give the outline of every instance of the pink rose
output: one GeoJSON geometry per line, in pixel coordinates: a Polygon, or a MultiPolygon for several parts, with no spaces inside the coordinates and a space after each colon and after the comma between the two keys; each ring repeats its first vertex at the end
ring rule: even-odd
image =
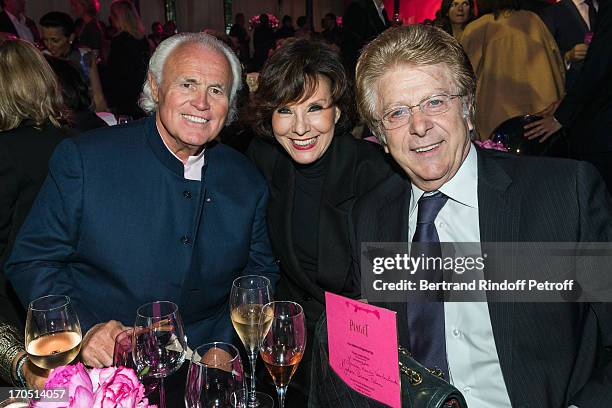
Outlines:
{"type": "Polygon", "coordinates": [[[31,406],[35,408],[155,408],[155,406],[149,406],[148,401],[144,396],[145,389],[132,369],[121,367],[117,368],[113,367],[101,369],[95,368],[88,371],[80,362],[75,365],[60,367],[52,371],[45,385],[45,390],[60,387],[67,388],[69,399],[68,403],[50,402],[36,402],[31,406]]]}
{"type": "Polygon", "coordinates": [[[94,397],[94,407],[106,408],[115,407],[147,407],[149,402],[145,399],[142,405],[137,405],[144,397],[144,387],[139,381],[133,370],[121,367],[117,369],[111,368],[100,370],[99,379],[99,387],[96,391],[94,397]],[[112,369],[114,372],[107,371],[112,369]]]}
{"type": "Polygon", "coordinates": [[[49,402],[37,402],[32,406],[35,408],[62,408],[66,407],[75,408],[81,408],[90,407],[93,400],[93,389],[91,380],[84,366],[80,362],[76,365],[71,365],[59,367],[53,370],[45,383],[45,389],[62,388],[66,388],[68,393],[69,399],[69,403],[49,402]]]}

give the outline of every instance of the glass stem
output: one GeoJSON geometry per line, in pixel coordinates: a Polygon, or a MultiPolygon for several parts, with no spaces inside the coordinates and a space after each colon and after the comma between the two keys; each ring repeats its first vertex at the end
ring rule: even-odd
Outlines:
{"type": "Polygon", "coordinates": [[[157,408],[166,408],[165,398],[165,394],[164,377],[162,377],[160,378],[159,393],[159,407],[157,408]]]}
{"type": "Polygon", "coordinates": [[[251,368],[251,379],[250,383],[249,402],[249,406],[256,406],[257,401],[256,390],[256,373],[257,351],[255,350],[250,352],[249,353],[249,360],[251,368]]]}
{"type": "Polygon", "coordinates": [[[277,392],[279,401],[279,406],[280,408],[284,408],[285,398],[286,393],[287,389],[287,386],[283,386],[285,387],[276,387],[277,392]]]}

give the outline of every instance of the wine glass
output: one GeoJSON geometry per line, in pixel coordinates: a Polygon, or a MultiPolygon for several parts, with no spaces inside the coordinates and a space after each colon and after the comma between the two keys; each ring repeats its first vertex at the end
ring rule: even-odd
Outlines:
{"type": "Polygon", "coordinates": [[[170,375],[179,369],[185,360],[185,352],[187,348],[187,340],[184,332],[182,320],[176,304],[168,301],[156,301],[142,306],[138,308],[133,334],[133,358],[138,373],[155,377],[159,379],[159,393],[160,397],[159,408],[165,408],[165,399],[164,378],[170,375]]]}
{"type": "Polygon", "coordinates": [[[79,321],[68,296],[58,295],[49,295],[37,299],[31,302],[28,307],[25,331],[25,342],[26,350],[31,361],[40,368],[51,369],[70,363],[79,353],[81,346],[82,335],[79,321]]]}
{"type": "Polygon", "coordinates": [[[187,408],[224,408],[229,407],[231,393],[244,387],[244,374],[239,352],[232,344],[220,342],[214,342],[200,346],[194,352],[189,367],[185,392],[185,404],[187,408]]]}
{"type": "Polygon", "coordinates": [[[271,288],[270,280],[265,277],[254,275],[250,275],[236,278],[232,285],[230,296],[230,307],[231,319],[234,327],[246,349],[250,364],[251,372],[249,408],[262,407],[260,408],[268,407],[263,400],[258,401],[256,391],[256,364],[258,352],[263,335],[268,331],[271,318],[266,321],[261,319],[261,312],[264,305],[272,301],[271,288]]]}
{"type": "MultiPolygon", "coordinates": [[[[232,393],[230,397],[230,408],[248,408],[249,396],[249,392],[247,388],[243,388],[232,393]]],[[[269,408],[274,408],[274,402],[271,396],[267,394],[261,392],[257,392],[257,397],[259,401],[264,401],[265,405],[271,407],[269,408]]]]}
{"type": "Polygon", "coordinates": [[[277,301],[266,304],[263,308],[261,314],[262,322],[271,319],[270,327],[262,342],[260,353],[276,387],[278,395],[280,408],[284,408],[284,404],[287,387],[303,356],[306,344],[306,334],[305,319],[302,307],[295,302],[283,301],[277,301]]]}
{"type": "Polygon", "coordinates": [[[133,369],[145,388],[145,397],[156,389],[159,381],[154,377],[138,372],[137,368],[134,362],[132,353],[133,349],[133,328],[129,328],[116,335],[115,340],[113,354],[113,367],[119,367],[121,366],[133,369]]]}

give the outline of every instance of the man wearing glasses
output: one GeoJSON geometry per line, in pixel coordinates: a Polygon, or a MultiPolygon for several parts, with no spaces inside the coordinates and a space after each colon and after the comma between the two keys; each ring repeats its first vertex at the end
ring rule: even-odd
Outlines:
{"type": "MultiPolygon", "coordinates": [[[[612,237],[612,204],[601,178],[591,166],[582,162],[540,158],[526,158],[477,148],[471,141],[476,81],[469,61],[458,43],[447,33],[430,26],[413,25],[386,31],[366,47],[359,60],[356,75],[358,106],[366,122],[405,174],[395,174],[354,205],[352,217],[357,253],[364,242],[419,242],[439,245],[444,242],[484,244],[494,242],[609,242],[612,237]]],[[[411,350],[413,357],[429,368],[437,368],[463,393],[470,407],[591,407],[607,405],[612,398],[612,367],[606,354],[612,345],[612,309],[609,303],[434,302],[426,304],[411,303],[408,293],[404,303],[375,302],[397,311],[399,343],[411,350]]],[[[363,268],[360,272],[362,277],[372,272],[363,268]]]]}

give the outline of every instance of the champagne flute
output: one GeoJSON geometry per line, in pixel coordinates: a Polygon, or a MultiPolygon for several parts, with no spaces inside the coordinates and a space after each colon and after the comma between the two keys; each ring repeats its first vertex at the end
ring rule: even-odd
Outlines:
{"type": "Polygon", "coordinates": [[[277,301],[266,304],[262,310],[261,316],[262,322],[272,318],[270,327],[262,342],[260,353],[276,387],[278,395],[280,408],[284,408],[284,404],[287,387],[303,356],[306,344],[306,334],[305,319],[302,307],[295,302],[277,301]]]}
{"type": "Polygon", "coordinates": [[[249,408],[261,407],[262,408],[267,407],[264,400],[260,401],[257,399],[256,388],[256,364],[258,352],[262,338],[269,328],[271,322],[271,318],[267,320],[261,318],[261,312],[264,305],[272,301],[271,286],[270,281],[266,277],[253,275],[249,275],[235,279],[232,285],[230,296],[230,307],[231,319],[234,327],[246,349],[251,369],[251,376],[249,398],[249,408]]]}
{"type": "MultiPolygon", "coordinates": [[[[249,393],[248,389],[244,388],[236,391],[231,394],[230,399],[230,408],[248,408],[249,397],[249,393]]],[[[260,392],[256,392],[258,400],[265,402],[265,405],[271,408],[274,408],[274,402],[271,396],[267,394],[260,392]]]]}
{"type": "Polygon", "coordinates": [[[185,392],[185,407],[190,408],[224,408],[229,407],[231,393],[244,387],[244,374],[239,352],[232,344],[220,342],[214,342],[200,346],[194,352],[189,367],[185,392]]]}
{"type": "Polygon", "coordinates": [[[77,356],[80,350],[82,336],[80,324],[77,316],[74,311],[69,297],[61,295],[49,295],[37,299],[31,302],[28,307],[25,332],[25,342],[26,350],[31,361],[37,366],[44,369],[51,369],[68,364],[77,356]]]}
{"type": "Polygon", "coordinates": [[[187,340],[184,332],[182,320],[176,304],[168,301],[156,301],[142,306],[138,308],[133,334],[133,349],[132,356],[138,372],[142,375],[148,375],[159,379],[159,393],[160,397],[159,408],[165,408],[165,397],[164,378],[170,375],[179,369],[185,360],[185,352],[187,348],[187,340]]]}

